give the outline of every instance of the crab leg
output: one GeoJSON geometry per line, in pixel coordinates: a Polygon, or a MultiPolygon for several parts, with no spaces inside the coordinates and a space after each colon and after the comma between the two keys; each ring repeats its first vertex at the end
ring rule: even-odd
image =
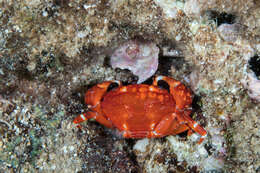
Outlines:
{"type": "Polygon", "coordinates": [[[84,113],[77,116],[73,121],[74,124],[78,124],[89,119],[96,117],[96,114],[93,112],[86,112],[88,113],[84,113]]]}
{"type": "Polygon", "coordinates": [[[176,129],[173,127],[171,127],[170,132],[171,130],[171,135],[177,135],[178,134],[186,131],[189,130],[188,132],[188,136],[191,135],[189,134],[193,132],[192,131],[189,126],[186,125],[186,124],[183,124],[179,125],[176,129]]]}
{"type": "Polygon", "coordinates": [[[105,116],[102,115],[97,113],[98,112],[92,112],[90,111],[79,115],[75,118],[73,122],[74,124],[78,124],[84,121],[87,121],[89,119],[94,119],[105,126],[109,128],[112,128],[113,127],[113,123],[112,125],[111,121],[107,120],[105,116]]]}
{"type": "Polygon", "coordinates": [[[108,87],[109,89],[110,84],[115,83],[117,83],[120,87],[121,83],[118,81],[107,81],[102,83],[101,83],[93,87],[86,92],[85,97],[85,103],[88,104],[89,108],[95,108],[98,104],[99,106],[100,102],[107,91],[108,87]]]}
{"type": "Polygon", "coordinates": [[[182,116],[177,116],[177,120],[178,118],[179,122],[183,122],[187,124],[189,127],[190,128],[197,133],[201,135],[201,137],[199,141],[198,140],[198,144],[202,143],[205,138],[206,138],[207,134],[206,130],[203,128],[195,121],[188,115],[183,114],[182,116]]]}
{"type": "Polygon", "coordinates": [[[170,134],[171,134],[171,130],[170,132],[169,129],[174,129],[178,127],[179,125],[178,121],[176,121],[176,115],[177,117],[176,113],[171,113],[173,114],[170,114],[164,117],[156,126],[153,132],[152,131],[152,136],[150,137],[159,137],[164,136],[170,134]]]}

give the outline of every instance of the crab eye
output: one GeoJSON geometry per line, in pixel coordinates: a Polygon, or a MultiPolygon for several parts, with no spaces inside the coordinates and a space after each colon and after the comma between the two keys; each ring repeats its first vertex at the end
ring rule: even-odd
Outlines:
{"type": "Polygon", "coordinates": [[[158,87],[162,89],[164,89],[168,91],[170,94],[170,87],[168,83],[167,82],[163,80],[159,80],[157,83],[158,87]]]}
{"type": "Polygon", "coordinates": [[[108,86],[107,91],[108,92],[115,89],[119,87],[119,86],[118,82],[114,82],[112,83],[108,86]]]}

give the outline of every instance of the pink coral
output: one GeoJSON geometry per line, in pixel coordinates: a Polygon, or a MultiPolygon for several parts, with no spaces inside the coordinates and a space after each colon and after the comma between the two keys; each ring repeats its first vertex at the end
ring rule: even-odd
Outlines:
{"type": "Polygon", "coordinates": [[[242,83],[247,90],[248,88],[248,95],[254,100],[258,102],[260,102],[260,80],[258,80],[256,76],[252,73],[249,73],[246,80],[242,81],[242,83]]]}
{"type": "Polygon", "coordinates": [[[156,44],[149,42],[141,42],[136,40],[132,40],[125,43],[115,50],[111,57],[111,62],[112,68],[129,69],[133,74],[138,76],[139,78],[137,83],[140,83],[144,81],[153,75],[156,71],[158,67],[158,61],[159,49],[156,45],[156,44]]]}

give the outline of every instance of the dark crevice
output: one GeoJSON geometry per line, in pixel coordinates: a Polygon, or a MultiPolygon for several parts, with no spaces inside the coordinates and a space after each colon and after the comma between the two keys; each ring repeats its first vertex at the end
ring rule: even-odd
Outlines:
{"type": "Polygon", "coordinates": [[[141,84],[152,85],[153,81],[153,77],[151,77],[147,79],[141,84]]]}
{"type": "Polygon", "coordinates": [[[207,14],[209,15],[209,19],[212,20],[214,20],[216,22],[217,26],[220,26],[222,24],[231,24],[235,23],[236,16],[233,14],[231,14],[224,12],[221,13],[217,11],[208,11],[207,14]]]}
{"type": "Polygon", "coordinates": [[[185,131],[181,133],[180,133],[176,136],[182,137],[180,138],[184,138],[187,137],[188,133],[188,129],[187,131],[185,131]]]}
{"type": "Polygon", "coordinates": [[[174,57],[164,56],[160,56],[159,59],[159,63],[157,73],[158,74],[166,76],[170,76],[170,74],[171,66],[172,66],[177,70],[181,70],[184,64],[187,63],[184,58],[185,57],[174,57]]]}
{"type": "Polygon", "coordinates": [[[260,79],[260,57],[258,55],[254,55],[256,56],[251,57],[248,63],[249,63],[249,68],[254,72],[258,79],[260,79]]]}

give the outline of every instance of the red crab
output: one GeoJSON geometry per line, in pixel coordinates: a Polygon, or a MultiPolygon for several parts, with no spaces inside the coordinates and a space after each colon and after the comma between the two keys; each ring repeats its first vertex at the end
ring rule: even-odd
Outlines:
{"type": "Polygon", "coordinates": [[[77,124],[89,119],[94,119],[105,126],[111,128],[116,128],[122,133],[125,138],[157,138],[169,135],[175,135],[188,130],[188,134],[191,134],[193,130],[202,136],[198,143],[202,142],[208,133],[190,117],[192,97],[191,93],[181,82],[165,76],[157,76],[153,82],[153,85],[139,84],[135,84],[124,86],[123,87],[119,81],[108,81],[98,84],[87,91],[85,95],[85,102],[91,110],[76,117],[73,122],[77,124]],[[162,80],[169,84],[169,90],[160,88],[157,83],[162,80]],[[117,82],[118,87],[109,91],[108,90],[117,82]]]}

